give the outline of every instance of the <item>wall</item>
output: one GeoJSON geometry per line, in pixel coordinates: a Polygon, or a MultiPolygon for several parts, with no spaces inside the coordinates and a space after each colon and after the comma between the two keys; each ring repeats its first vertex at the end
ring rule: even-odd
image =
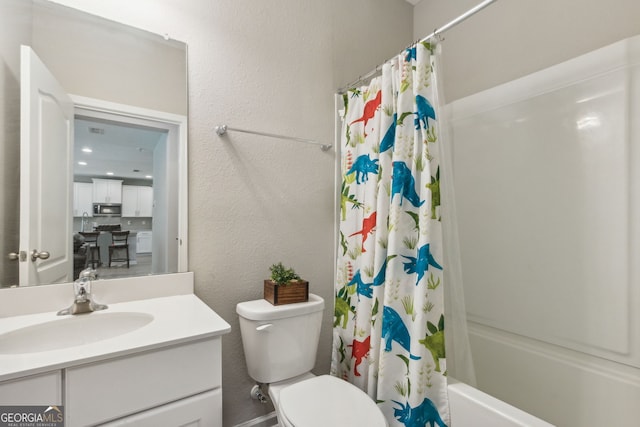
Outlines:
{"type": "MultiPolygon", "coordinates": [[[[498,1],[461,24],[446,32],[444,50],[445,97],[449,102],[542,69],[640,32],[640,23],[636,18],[640,12],[640,3],[634,0],[564,0],[549,2],[542,2],[534,0],[498,1]]],[[[414,9],[414,39],[421,38],[479,3],[481,0],[422,0],[414,9]]]]}
{"type": "Polygon", "coordinates": [[[82,13],[82,20],[75,17],[82,12],[71,9],[46,7],[46,3],[34,8],[33,31],[31,46],[68,93],[129,105],[183,115],[187,115],[186,68],[186,50],[184,44],[162,38],[158,35],[98,18],[91,19],[82,13]]]}
{"type": "Polygon", "coordinates": [[[6,254],[18,251],[19,243],[18,235],[19,231],[19,187],[14,184],[20,180],[19,162],[20,120],[19,108],[14,107],[19,104],[20,96],[19,76],[20,72],[20,57],[19,48],[20,44],[29,44],[31,39],[31,5],[23,1],[13,0],[0,2],[0,28],[7,30],[0,39],[0,255],[0,287],[18,283],[18,263],[14,261],[9,261],[6,254]],[[15,19],[16,15],[23,19],[15,19]]]}
{"type": "MultiPolygon", "coordinates": [[[[454,135],[456,183],[464,183],[457,193],[463,270],[470,320],[470,336],[478,383],[480,389],[553,423],[562,426],[606,425],[635,426],[640,416],[640,370],[638,366],[639,337],[637,303],[640,293],[634,259],[637,243],[635,169],[636,102],[625,101],[625,95],[638,88],[627,74],[622,79],[628,89],[597,93],[587,105],[583,94],[568,105],[584,109],[612,99],[621,112],[608,120],[607,127],[630,116],[630,125],[617,126],[605,136],[593,131],[575,144],[567,136],[576,128],[571,110],[558,103],[560,95],[550,91],[538,93],[529,85],[533,104],[550,106],[541,110],[548,120],[518,121],[525,116],[523,96],[512,104],[482,105],[483,116],[462,116],[463,126],[475,119],[476,128],[465,127],[466,139],[463,143],[459,127],[454,135]],[[595,190],[594,179],[601,185],[620,184],[619,191],[595,190]],[[598,264],[587,262],[602,248],[598,264]],[[482,121],[484,117],[498,117],[497,125],[482,121]],[[602,210],[591,208],[596,193],[602,210]],[[582,222],[602,214],[603,221],[582,222]],[[517,129],[527,128],[528,134],[516,134],[517,129]],[[493,124],[501,132],[489,133],[493,124]],[[588,141],[598,141],[597,146],[589,147],[588,141]],[[584,191],[591,196],[580,199],[584,191]]],[[[448,101],[468,102],[467,96],[513,80],[640,33],[640,3],[630,0],[604,2],[569,0],[549,2],[523,1],[499,1],[444,35],[445,95],[448,101]]],[[[478,3],[474,0],[457,1],[423,0],[414,10],[414,38],[419,38],[478,3]]],[[[514,85],[499,90],[512,96],[514,85]]],[[[603,72],[598,62],[588,72],[603,72]]],[[[572,93],[566,82],[562,94],[572,93]]],[[[605,75],[608,84],[620,83],[605,75]]]]}
{"type": "Polygon", "coordinates": [[[329,372],[333,302],[334,235],[334,154],[308,145],[235,133],[219,138],[212,129],[219,124],[313,139],[334,143],[334,91],[398,52],[410,43],[412,7],[402,0],[305,1],[283,0],[260,2],[245,0],[190,1],[174,0],[140,0],[133,3],[127,0],[58,0],[63,3],[154,32],[188,43],[189,103],[189,269],[195,272],[197,294],[232,325],[232,333],[223,338],[224,426],[231,426],[272,410],[271,405],[261,405],[248,398],[253,382],[247,377],[235,308],[239,301],[262,298],[262,280],[267,277],[269,264],[280,261],[292,266],[310,282],[311,291],[325,297],[326,303],[317,372],[329,372]]]}

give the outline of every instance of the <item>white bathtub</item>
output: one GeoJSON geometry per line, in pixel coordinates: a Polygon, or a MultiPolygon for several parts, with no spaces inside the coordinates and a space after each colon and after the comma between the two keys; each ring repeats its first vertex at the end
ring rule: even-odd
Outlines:
{"type": "Polygon", "coordinates": [[[553,427],[553,425],[531,415],[466,384],[449,378],[448,390],[451,415],[451,427],[553,427]]]}

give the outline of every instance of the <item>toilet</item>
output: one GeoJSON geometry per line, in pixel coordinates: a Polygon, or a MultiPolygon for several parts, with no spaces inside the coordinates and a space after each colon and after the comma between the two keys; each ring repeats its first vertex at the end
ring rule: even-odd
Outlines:
{"type": "Polygon", "coordinates": [[[381,411],[368,395],[350,383],[329,375],[314,376],[311,371],[315,363],[325,300],[316,295],[310,294],[307,302],[275,306],[263,299],[243,302],[235,306],[239,317],[242,340],[249,375],[258,383],[269,384],[269,395],[274,405],[280,427],[324,427],[328,426],[373,427],[384,427],[388,425],[381,411]]]}

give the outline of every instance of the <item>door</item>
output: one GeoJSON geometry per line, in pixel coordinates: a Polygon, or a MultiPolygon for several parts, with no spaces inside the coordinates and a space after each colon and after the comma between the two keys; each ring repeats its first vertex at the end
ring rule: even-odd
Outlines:
{"type": "Polygon", "coordinates": [[[72,245],[73,117],[74,109],[73,103],[62,87],[30,47],[21,46],[21,162],[20,185],[21,189],[20,204],[20,280],[20,286],[72,281],[73,262],[72,245]]]}

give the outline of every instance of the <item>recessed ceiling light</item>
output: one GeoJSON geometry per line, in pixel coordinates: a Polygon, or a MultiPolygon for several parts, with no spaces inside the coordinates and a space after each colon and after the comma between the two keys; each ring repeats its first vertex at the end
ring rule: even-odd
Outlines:
{"type": "Polygon", "coordinates": [[[106,175],[112,176],[115,174],[112,172],[106,172],[106,175]]]}
{"type": "Polygon", "coordinates": [[[145,178],[150,179],[152,179],[152,176],[150,175],[146,175],[145,178]]]}
{"type": "Polygon", "coordinates": [[[93,150],[92,149],[88,147],[84,147],[83,149],[82,147],[82,151],[86,153],[91,153],[93,150]]]}
{"type": "Polygon", "coordinates": [[[85,166],[87,165],[87,162],[81,161],[80,162],[79,160],[78,165],[85,166]]]}

